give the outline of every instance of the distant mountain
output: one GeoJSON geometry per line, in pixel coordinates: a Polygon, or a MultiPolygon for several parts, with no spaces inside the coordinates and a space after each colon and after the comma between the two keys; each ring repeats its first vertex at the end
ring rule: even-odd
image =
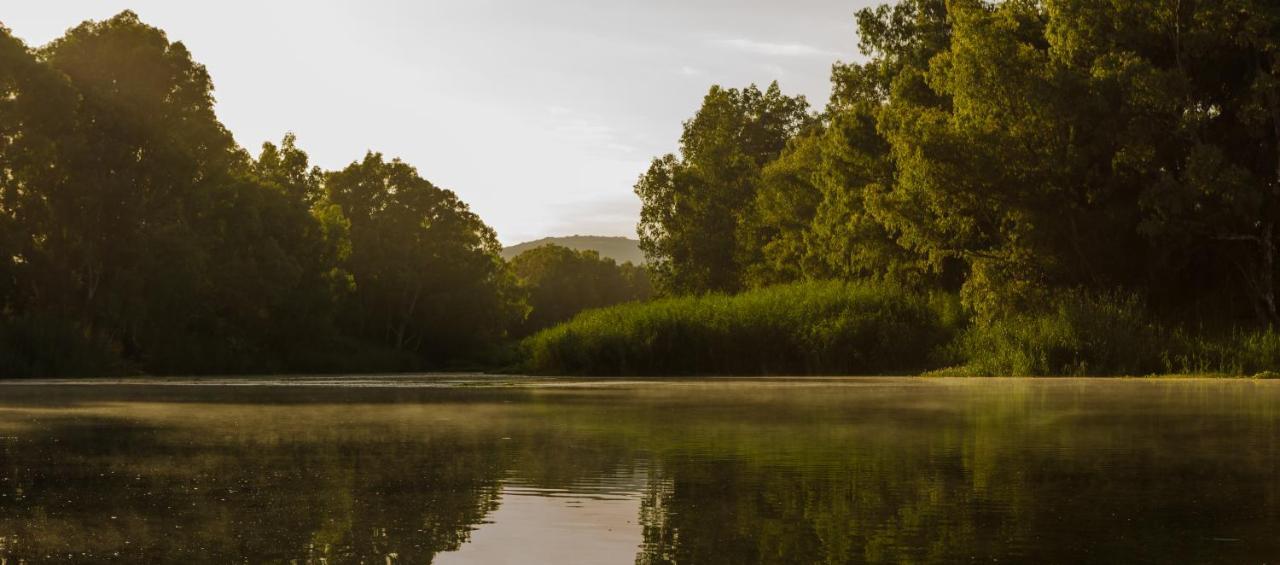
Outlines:
{"type": "Polygon", "coordinates": [[[610,258],[619,263],[629,262],[639,265],[644,263],[644,257],[637,240],[623,237],[589,236],[575,235],[562,237],[548,237],[507,247],[502,250],[501,255],[506,259],[510,259],[527,250],[551,244],[558,245],[576,250],[593,250],[599,253],[601,257],[610,258]]]}

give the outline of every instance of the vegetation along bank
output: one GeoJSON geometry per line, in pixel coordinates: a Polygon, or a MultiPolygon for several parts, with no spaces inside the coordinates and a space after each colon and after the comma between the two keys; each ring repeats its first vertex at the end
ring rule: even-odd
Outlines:
{"type": "Polygon", "coordinates": [[[0,376],[400,370],[520,367],[548,373],[649,374],[893,373],[944,370],[968,374],[1127,374],[1209,372],[1250,375],[1280,369],[1276,287],[1280,208],[1280,5],[1266,0],[1218,2],[905,0],[857,12],[862,62],[833,64],[831,97],[819,109],[778,86],[712,87],[684,128],[675,152],[655,158],[634,187],[642,206],[638,232],[645,266],[627,265],[567,248],[504,260],[495,234],[453,191],[431,184],[412,165],[371,151],[338,171],[318,170],[290,134],[252,154],[236,144],[214,112],[212,79],[183,46],[129,13],[85,23],[38,49],[0,32],[0,376]]]}

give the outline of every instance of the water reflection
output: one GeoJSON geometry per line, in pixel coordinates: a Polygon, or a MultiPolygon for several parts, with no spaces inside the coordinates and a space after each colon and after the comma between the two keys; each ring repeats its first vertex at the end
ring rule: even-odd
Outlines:
{"type": "Polygon", "coordinates": [[[608,563],[627,563],[634,560],[643,540],[637,517],[638,502],[645,489],[646,476],[639,469],[623,474],[606,474],[589,481],[552,488],[533,486],[516,477],[503,483],[497,508],[473,534],[471,540],[457,551],[439,555],[435,563],[448,564],[608,563]]]}
{"type": "Polygon", "coordinates": [[[447,388],[435,381],[307,381],[311,386],[22,386],[0,385],[0,561],[396,563],[835,563],[1000,560],[1030,561],[1215,562],[1266,561],[1280,554],[1280,383],[1233,381],[840,379],[832,380],[610,382],[607,387],[569,381],[468,381],[447,388]]]}

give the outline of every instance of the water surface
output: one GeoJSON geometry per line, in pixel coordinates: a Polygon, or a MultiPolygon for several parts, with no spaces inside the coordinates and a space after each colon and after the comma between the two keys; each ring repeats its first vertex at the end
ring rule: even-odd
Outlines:
{"type": "Polygon", "coordinates": [[[603,381],[437,376],[32,383],[0,383],[0,562],[551,563],[812,563],[1022,561],[1045,562],[1275,562],[1280,549],[1280,382],[1233,380],[827,379],[603,381]]]}

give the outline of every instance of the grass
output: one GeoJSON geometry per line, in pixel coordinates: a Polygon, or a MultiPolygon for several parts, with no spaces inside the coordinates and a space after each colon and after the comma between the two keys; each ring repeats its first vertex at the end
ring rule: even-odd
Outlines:
{"type": "Polygon", "coordinates": [[[953,356],[963,363],[947,373],[974,376],[1099,376],[1160,374],[1280,377],[1280,333],[1268,328],[1235,330],[1223,333],[1190,330],[1152,317],[1137,296],[1116,293],[1095,295],[1073,292],[1062,295],[1046,312],[1013,316],[968,328],[953,345],[953,356]]]}
{"type": "MultiPolygon", "coordinates": [[[[1015,376],[1202,375],[1280,378],[1280,332],[1266,328],[1212,332],[1185,328],[1151,316],[1139,298],[1121,293],[1092,294],[1067,291],[1039,311],[971,324],[954,295],[914,293],[895,286],[862,282],[810,282],[775,286],[732,296],[719,294],[665,299],[588,311],[563,324],[542,331],[522,341],[513,352],[501,347],[484,353],[487,361],[514,365],[512,372],[569,375],[815,375],[930,374],[961,376],[1015,376]]],[[[0,376],[99,376],[131,373],[112,344],[52,318],[24,317],[0,321],[0,376]]],[[[399,371],[417,366],[405,355],[353,343],[317,348],[295,363],[318,372],[399,371]]]]}
{"type": "Polygon", "coordinates": [[[1267,379],[1280,377],[1280,334],[1272,329],[1236,330],[1224,335],[1200,335],[1178,332],[1174,337],[1174,343],[1177,347],[1166,356],[1166,371],[1196,374],[1216,373],[1237,376],[1249,376],[1267,379]]]}
{"type": "Polygon", "coordinates": [[[776,286],[732,296],[717,294],[657,300],[584,312],[568,322],[533,335],[522,343],[524,370],[533,373],[609,375],[685,375],[870,374],[913,372],[934,368],[940,361],[934,354],[954,336],[961,323],[961,310],[953,298],[912,293],[893,286],[866,283],[812,282],[776,286]]]}
{"type": "Polygon", "coordinates": [[[572,320],[529,337],[521,343],[522,371],[537,374],[590,375],[835,375],[920,373],[961,376],[1134,376],[1161,374],[1246,376],[1280,379],[1280,333],[1270,329],[1237,330],[1225,333],[1197,332],[1152,318],[1140,297],[1122,293],[1066,292],[1039,311],[970,324],[954,296],[916,294],[887,284],[823,282],[782,285],[731,296],[717,294],[666,299],[584,312],[572,320]]]}
{"type": "Polygon", "coordinates": [[[1148,318],[1140,300],[1132,296],[1116,294],[1093,296],[1072,292],[1061,297],[1042,313],[1015,315],[975,325],[964,332],[953,346],[953,356],[963,362],[956,373],[977,376],[1039,376],[1138,375],[1158,372],[1166,368],[1165,349],[1168,343],[1168,331],[1148,318]]]}

